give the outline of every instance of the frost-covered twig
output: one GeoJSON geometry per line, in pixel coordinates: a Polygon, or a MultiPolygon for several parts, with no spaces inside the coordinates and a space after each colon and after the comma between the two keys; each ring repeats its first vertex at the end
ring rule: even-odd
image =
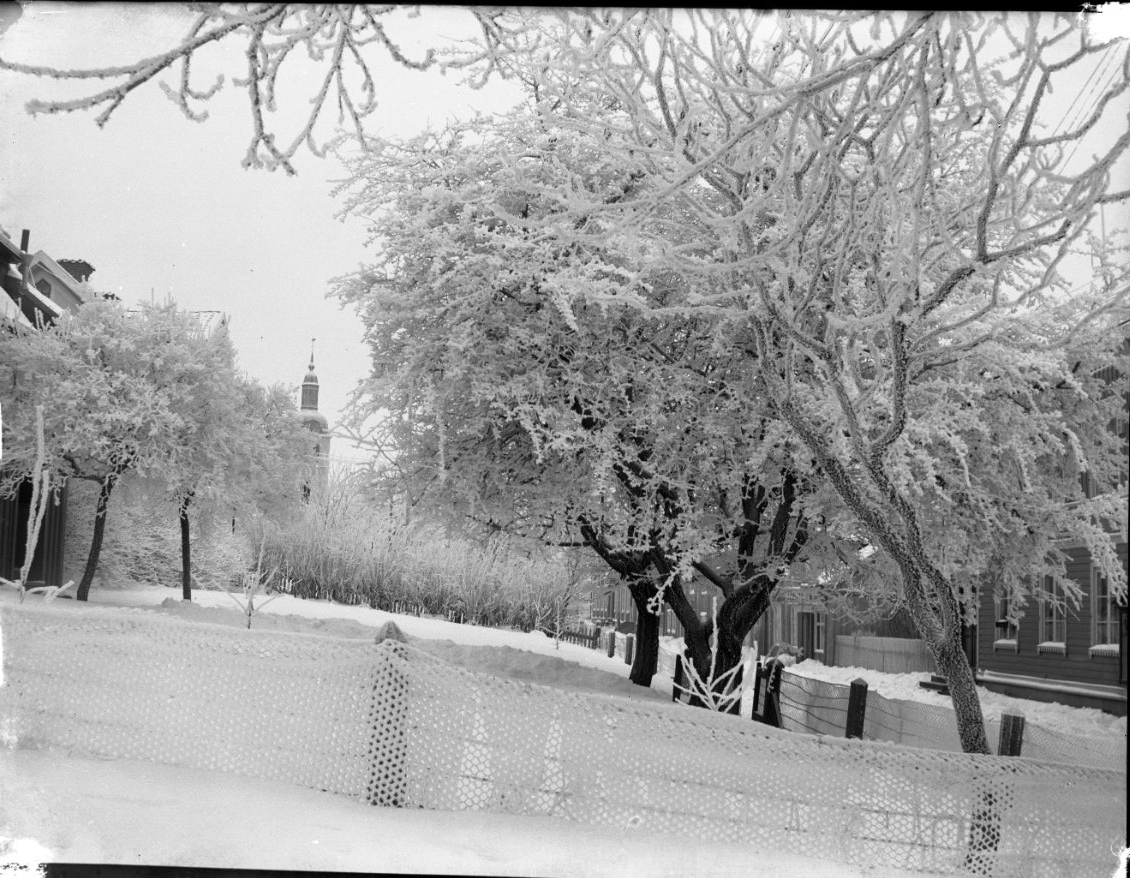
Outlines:
{"type": "Polygon", "coordinates": [[[70,589],[76,584],[73,579],[61,586],[43,586],[30,589],[26,589],[26,594],[43,594],[45,603],[53,600],[66,590],[70,589]]]}
{"type": "MultiPolygon", "coordinates": [[[[378,71],[372,64],[383,56],[403,67],[421,72],[437,64],[437,49],[428,47],[420,60],[407,57],[380,19],[398,8],[364,3],[352,6],[289,4],[240,5],[210,3],[190,5],[195,15],[185,36],[171,49],[124,65],[85,69],[70,69],[23,63],[0,57],[0,69],[51,79],[107,83],[106,87],[71,99],[34,100],[26,107],[32,114],[100,110],[94,120],[101,128],[133,91],[152,81],[192,120],[202,122],[209,116],[203,106],[229,83],[247,90],[252,122],[252,138],[243,163],[250,167],[280,168],[294,175],[292,160],[304,144],[316,157],[324,155],[327,144],[315,141],[315,126],[322,121],[324,108],[336,105],[338,125],[347,125],[362,137],[364,122],[376,110],[378,71]],[[303,54],[320,68],[314,93],[308,97],[304,119],[297,131],[285,136],[270,124],[269,117],[277,111],[277,86],[284,63],[303,54]],[[246,73],[221,72],[211,84],[195,85],[193,62],[201,51],[219,43],[242,46],[246,73]],[[175,74],[172,84],[157,79],[165,73],[175,74]]],[[[497,68],[489,60],[500,50],[503,31],[497,21],[498,11],[471,9],[470,14],[483,30],[478,47],[446,62],[444,67],[480,69],[483,81],[497,68]]]]}
{"type": "MultiPolygon", "coordinates": [[[[262,574],[262,560],[265,538],[261,543],[255,571],[243,573],[241,590],[244,597],[242,601],[229,589],[225,591],[239,607],[247,618],[247,628],[251,629],[251,621],[254,614],[276,598],[278,594],[272,595],[256,606],[254,599],[262,587],[268,586],[278,572],[277,568],[269,572],[265,578],[262,574]]],[[[283,583],[289,586],[294,586],[290,580],[284,578],[283,583]]]]}
{"type": "Polygon", "coordinates": [[[743,676],[739,677],[744,662],[740,662],[721,674],[716,673],[718,645],[718,630],[717,619],[718,601],[716,596],[712,603],[713,626],[710,639],[711,655],[711,666],[709,675],[704,681],[692,662],[688,660],[683,661],[686,685],[672,684],[683,694],[689,694],[697,698],[710,710],[724,713],[730,711],[735,705],[740,704],[747,682],[743,676]]]}
{"type": "Polygon", "coordinates": [[[742,666],[741,662],[717,677],[709,676],[704,682],[691,661],[684,661],[683,665],[686,676],[686,685],[673,684],[680,693],[698,697],[707,709],[724,713],[740,702],[746,686],[744,678],[735,687],[734,680],[742,666]]]}

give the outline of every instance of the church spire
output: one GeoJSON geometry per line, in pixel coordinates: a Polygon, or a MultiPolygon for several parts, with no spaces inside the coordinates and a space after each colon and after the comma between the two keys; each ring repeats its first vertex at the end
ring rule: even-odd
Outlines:
{"type": "Polygon", "coordinates": [[[317,339],[311,338],[311,356],[307,373],[302,384],[301,395],[301,411],[318,412],[319,383],[315,372],[314,355],[314,343],[317,339]]]}
{"type": "Polygon", "coordinates": [[[305,426],[318,436],[318,453],[323,455],[328,454],[330,437],[327,417],[318,411],[319,403],[319,381],[315,371],[313,344],[315,340],[311,338],[311,359],[305,376],[301,386],[300,409],[299,414],[305,426]]]}

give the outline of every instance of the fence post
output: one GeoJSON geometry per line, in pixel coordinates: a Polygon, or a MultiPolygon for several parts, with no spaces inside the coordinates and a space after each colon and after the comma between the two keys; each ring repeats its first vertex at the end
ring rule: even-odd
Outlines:
{"type": "Polygon", "coordinates": [[[760,662],[755,662],[754,669],[753,695],[752,718],[757,721],[758,717],[760,691],[760,686],[762,678],[762,667],[760,662]]]}
{"type": "Polygon", "coordinates": [[[607,648],[607,657],[612,658],[615,656],[616,632],[614,628],[609,630],[609,636],[607,648]]]}
{"type": "Polygon", "coordinates": [[[766,700],[764,716],[764,721],[768,724],[781,728],[781,718],[779,702],[779,691],[784,664],[778,660],[773,662],[766,691],[766,700]]]}
{"type": "Polygon", "coordinates": [[[681,699],[681,691],[679,687],[683,685],[683,674],[682,657],[676,654],[675,661],[675,665],[672,692],[672,702],[679,702],[681,699]]]}
{"type": "Polygon", "coordinates": [[[1016,757],[1021,755],[1021,751],[1025,719],[1023,713],[1002,713],[1000,737],[998,749],[998,755],[1016,757]]]}
{"type": "Polygon", "coordinates": [[[626,635],[625,652],[625,663],[631,665],[633,660],[634,640],[634,635],[628,634],[626,635]]]}
{"type": "Polygon", "coordinates": [[[846,725],[846,737],[862,739],[864,725],[868,687],[866,680],[859,678],[851,681],[846,725]]]}

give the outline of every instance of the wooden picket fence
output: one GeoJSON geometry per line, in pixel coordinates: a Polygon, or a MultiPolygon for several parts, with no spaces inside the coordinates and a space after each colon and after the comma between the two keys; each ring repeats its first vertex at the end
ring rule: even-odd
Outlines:
{"type": "Polygon", "coordinates": [[[622,638],[623,647],[621,651],[626,664],[631,665],[634,657],[634,648],[635,638],[634,634],[628,634],[622,635],[613,629],[604,629],[597,627],[590,633],[583,631],[567,630],[560,633],[559,638],[563,641],[587,647],[595,650],[604,649],[609,658],[615,657],[617,653],[617,647],[620,642],[617,638],[622,638]]]}
{"type": "Polygon", "coordinates": [[[591,634],[581,631],[577,631],[567,630],[560,633],[559,639],[566,642],[587,647],[595,650],[599,648],[599,644],[601,637],[601,629],[594,629],[591,634]]]}

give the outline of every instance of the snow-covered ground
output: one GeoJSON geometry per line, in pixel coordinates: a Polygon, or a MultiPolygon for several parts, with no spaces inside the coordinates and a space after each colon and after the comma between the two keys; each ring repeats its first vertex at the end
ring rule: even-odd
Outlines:
{"type": "MultiPolygon", "coordinates": [[[[0,875],[6,863],[50,861],[136,863],[230,868],[309,869],[443,874],[611,876],[678,875],[875,876],[912,874],[820,861],[799,852],[771,852],[740,844],[705,844],[622,827],[592,828],[547,818],[373,808],[337,796],[278,783],[156,764],[85,759],[57,752],[0,750],[0,875]]],[[[650,691],[628,683],[624,660],[574,644],[556,643],[542,634],[482,628],[283,596],[272,601],[252,620],[252,627],[366,637],[390,619],[417,645],[469,669],[558,687],[632,698],[670,698],[671,679],[659,674],[650,691]]],[[[93,590],[90,602],[153,611],[222,624],[246,625],[245,618],[226,593],[200,591],[189,604],[178,599],[179,593],[158,586],[93,590]]],[[[921,674],[896,675],[804,662],[792,670],[840,683],[863,676],[885,696],[945,703],[949,700],[916,686],[921,674]]],[[[1019,701],[1032,721],[1093,734],[1125,735],[1126,723],[1094,711],[1019,701]]],[[[982,692],[987,715],[1018,702],[982,692]]],[[[4,589],[0,601],[16,601],[15,593],[4,589]]]]}
{"type": "Polygon", "coordinates": [[[521,817],[473,812],[458,813],[371,807],[331,794],[265,781],[140,762],[86,760],[48,752],[0,750],[0,776],[3,780],[3,811],[0,847],[0,876],[7,861],[41,862],[50,861],[192,866],[205,868],[315,870],[454,875],[571,876],[724,876],[749,874],[754,862],[774,876],[883,876],[887,872],[862,870],[813,859],[801,853],[766,852],[741,844],[704,845],[634,829],[588,827],[546,817],[521,817]]]}

